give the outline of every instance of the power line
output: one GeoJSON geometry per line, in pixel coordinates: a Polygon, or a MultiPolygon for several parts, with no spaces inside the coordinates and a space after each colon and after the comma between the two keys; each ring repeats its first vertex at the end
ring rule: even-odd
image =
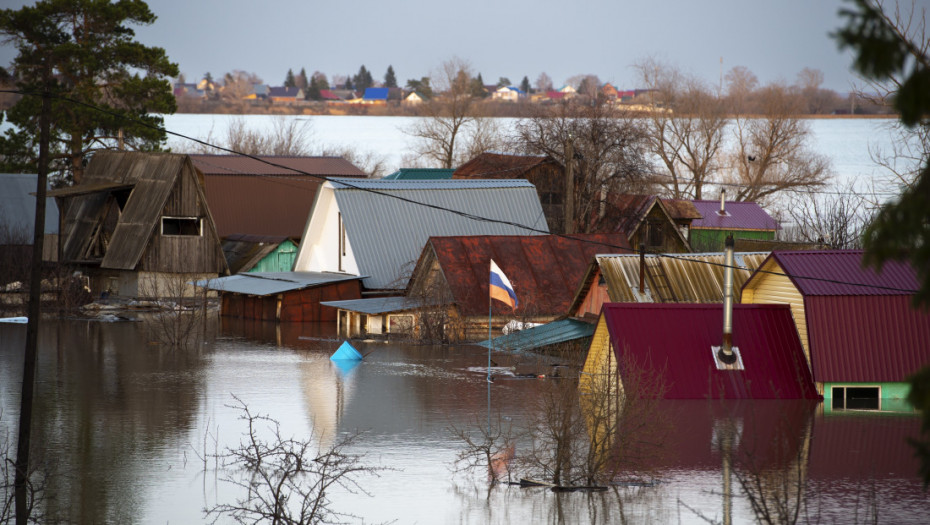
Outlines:
{"type": "MultiPolygon", "coordinates": [[[[476,221],[508,225],[538,234],[552,235],[632,253],[637,253],[633,248],[587,239],[580,239],[572,235],[562,234],[554,234],[548,231],[510,221],[485,217],[458,210],[454,210],[438,205],[418,201],[394,194],[352,184],[350,178],[329,177],[309,173],[302,170],[282,165],[260,157],[217,145],[157,126],[149,123],[108,109],[60,95],[51,94],[51,98],[82,106],[102,113],[138,124],[142,126],[228,153],[248,158],[270,166],[298,173],[324,181],[339,184],[349,188],[399,200],[405,202],[453,214],[476,221]]],[[[755,272],[798,279],[909,293],[914,294],[916,290],[845,281],[820,277],[792,275],[779,272],[764,270],[759,267],[755,272]]],[[[690,258],[686,255],[677,255],[666,253],[653,253],[658,257],[719,267],[728,268],[727,264],[690,258]]],[[[25,91],[4,89],[0,92],[14,93],[26,96],[43,96],[39,94],[25,91]]],[[[749,267],[733,266],[731,268],[752,271],[749,267]]],[[[500,173],[517,169],[517,167],[496,172],[500,173]]]]}

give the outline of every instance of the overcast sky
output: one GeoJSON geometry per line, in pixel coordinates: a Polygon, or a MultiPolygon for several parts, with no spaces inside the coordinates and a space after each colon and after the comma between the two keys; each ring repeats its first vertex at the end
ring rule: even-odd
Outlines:
{"type": "MultiPolygon", "coordinates": [[[[713,84],[719,83],[722,57],[724,72],[737,65],[749,67],[763,84],[774,81],[794,82],[799,71],[806,67],[822,70],[826,87],[843,92],[857,79],[850,71],[850,54],[840,52],[830,34],[842,24],[837,12],[844,3],[840,0],[508,0],[435,1],[418,0],[327,2],[308,0],[150,0],[148,4],[159,19],[151,26],[136,28],[139,41],[164,48],[190,82],[210,72],[215,78],[236,69],[257,73],[268,85],[281,85],[289,68],[333,74],[355,74],[363,63],[380,81],[391,64],[400,83],[427,75],[443,61],[455,56],[467,60],[489,85],[506,76],[516,84],[526,75],[532,84],[545,71],[557,86],[573,75],[591,73],[624,89],[639,88],[633,64],[651,57],[676,66],[713,84]]],[[[14,51],[8,46],[0,51],[2,63],[9,63],[14,51]]],[[[5,8],[24,4],[18,0],[2,0],[5,8]]]]}

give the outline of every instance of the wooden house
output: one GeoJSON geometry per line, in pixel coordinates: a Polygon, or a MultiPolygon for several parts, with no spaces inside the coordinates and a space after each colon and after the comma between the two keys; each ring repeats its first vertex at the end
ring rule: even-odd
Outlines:
{"type": "MultiPolygon", "coordinates": [[[[654,254],[598,254],[590,264],[581,282],[568,312],[568,316],[580,318],[598,316],[604,303],[612,302],[633,303],[723,303],[725,254],[685,254],[673,256],[654,254]]],[[[767,256],[767,252],[744,253],[738,252],[734,254],[734,286],[738,290],[767,256]]],[[[736,303],[740,301],[738,292],[735,298],[736,303]]]]}
{"type": "Polygon", "coordinates": [[[723,304],[651,304],[607,303],[603,308],[585,363],[580,388],[592,391],[610,387],[612,392],[622,392],[626,381],[638,377],[653,377],[662,389],[643,395],[658,395],[664,399],[728,400],[733,399],[818,399],[789,307],[782,305],[734,305],[732,343],[739,353],[736,367],[721,366],[713,348],[721,346],[722,336],[723,304]]]}
{"type": "Polygon", "coordinates": [[[187,282],[228,273],[219,238],[203,190],[202,181],[189,156],[163,153],[119,152],[102,152],[94,155],[86,170],[83,182],[79,185],[48,192],[60,200],[63,215],[60,239],[61,262],[81,268],[89,277],[93,294],[105,292],[131,297],[179,295],[187,282]]]}
{"type": "Polygon", "coordinates": [[[364,295],[401,295],[406,286],[408,278],[427,240],[432,236],[469,235],[530,235],[548,233],[535,188],[525,180],[379,180],[331,179],[323,185],[317,194],[303,234],[294,269],[300,271],[345,273],[363,276],[364,295]],[[476,220],[475,215],[489,220],[476,220]]]}
{"type": "Polygon", "coordinates": [[[777,231],[782,227],[760,206],[754,202],[735,202],[722,200],[717,201],[709,200],[699,200],[691,201],[701,216],[691,222],[691,239],[693,251],[704,252],[717,252],[723,250],[725,238],[732,233],[737,242],[741,239],[774,241],[777,231]]]}
{"type": "Polygon", "coordinates": [[[296,104],[296,103],[305,99],[305,94],[302,89],[295,87],[269,87],[267,97],[273,104],[289,105],[296,104]]]}
{"type": "Polygon", "coordinates": [[[496,153],[482,153],[460,166],[453,174],[452,179],[526,179],[535,186],[549,230],[554,233],[563,233],[565,188],[565,169],[558,161],[548,156],[513,155],[496,153]]]}
{"type": "Polygon", "coordinates": [[[422,250],[403,297],[392,303],[384,303],[374,299],[328,303],[344,312],[346,335],[378,335],[399,331],[393,324],[406,315],[409,327],[404,331],[420,334],[427,332],[436,339],[454,341],[486,339],[488,335],[490,259],[494,261],[510,279],[518,296],[518,305],[514,310],[505,305],[492,303],[492,330],[498,333],[508,323],[547,323],[563,316],[589,261],[597,253],[626,246],[624,236],[613,234],[579,234],[568,237],[548,235],[526,236],[471,236],[431,237],[422,250]]]}
{"type": "Polygon", "coordinates": [[[202,176],[205,194],[219,234],[223,239],[233,235],[253,235],[297,239],[301,237],[315,194],[326,177],[349,177],[364,178],[366,174],[342,157],[318,157],[262,156],[253,158],[237,155],[216,155],[197,154],[189,156],[202,176]]]}
{"type": "Polygon", "coordinates": [[[862,266],[862,250],[826,251],[773,252],[742,287],[742,302],[748,304],[780,304],[789,306],[817,387],[826,400],[827,410],[909,410],[905,401],[908,391],[907,377],[930,362],[930,311],[913,309],[911,302],[919,284],[914,268],[904,263],[886,262],[880,273],[862,266]]]}
{"type": "Polygon", "coordinates": [[[641,246],[649,253],[686,253],[692,251],[689,239],[691,226],[694,220],[700,218],[698,211],[687,201],[660,198],[654,195],[608,194],[595,217],[592,217],[593,231],[620,233],[624,234],[633,250],[638,251],[641,246]]]}
{"type": "Polygon", "coordinates": [[[389,98],[390,92],[390,88],[382,87],[378,88],[370,87],[365,90],[360,103],[370,105],[385,105],[389,98]]]}

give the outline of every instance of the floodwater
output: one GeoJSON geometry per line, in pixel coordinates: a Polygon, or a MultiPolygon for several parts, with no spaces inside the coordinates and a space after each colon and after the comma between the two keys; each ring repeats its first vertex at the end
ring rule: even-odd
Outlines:
{"type": "MultiPolygon", "coordinates": [[[[216,455],[240,443],[247,429],[236,404],[278,420],[281,435],[326,446],[361,431],[350,452],[364,455],[362,464],[383,470],[357,479],[363,491],[331,490],[332,507],[351,523],[706,523],[705,518],[721,522],[728,507],[734,523],[753,522],[750,498],[783,503],[787,509],[800,509],[799,522],[846,523],[926,523],[930,502],[916,475],[917,463],[904,439],[917,434],[920,420],[912,414],[823,414],[818,405],[790,402],[726,404],[711,401],[661,402],[650,409],[656,424],[629,438],[626,453],[639,458],[636,477],[631,471],[606,492],[555,493],[546,488],[488,487],[486,470],[457,472],[455,456],[466,447],[449,428],[475,432],[491,421],[521,427],[534,417],[540,399],[563,379],[522,379],[498,373],[493,383],[486,382],[487,354],[478,347],[372,343],[356,344],[365,360],[346,372],[327,359],[339,344],[332,325],[276,325],[211,320],[205,340],[192,348],[168,349],[157,343],[152,323],[49,320],[41,329],[33,440],[39,472],[47,475],[42,507],[47,523],[208,523],[203,509],[234,501],[244,493],[223,480],[232,473],[218,468],[216,455]],[[733,465],[727,498],[725,464],[733,465]]],[[[0,449],[14,450],[25,326],[0,324],[0,449]]],[[[494,355],[495,364],[551,372],[551,357],[494,355]]],[[[515,456],[527,455],[540,438],[518,440],[515,456]]],[[[531,467],[514,464],[517,479],[531,467]]]]}

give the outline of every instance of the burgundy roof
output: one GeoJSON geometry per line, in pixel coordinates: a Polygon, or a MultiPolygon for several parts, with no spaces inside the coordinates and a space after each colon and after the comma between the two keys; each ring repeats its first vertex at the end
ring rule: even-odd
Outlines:
{"type": "Polygon", "coordinates": [[[525,174],[531,169],[544,164],[559,164],[549,156],[534,156],[491,153],[481,153],[456,169],[451,178],[456,179],[517,179],[526,178],[525,174]]]}
{"type": "Polygon", "coordinates": [[[919,289],[919,283],[914,269],[906,263],[891,261],[884,264],[881,272],[877,272],[871,268],[863,268],[862,263],[863,250],[832,250],[828,251],[775,251],[770,255],[782,268],[803,295],[912,295],[919,289]]]}
{"type": "Polygon", "coordinates": [[[614,252],[629,246],[625,238],[617,234],[578,234],[570,238],[553,235],[531,236],[476,236],[432,237],[429,242],[435,253],[454,300],[464,316],[488,315],[488,294],[489,260],[493,259],[513,284],[519,303],[516,313],[531,315],[562,315],[567,311],[578,287],[594,255],[607,251],[614,252]]]}
{"type": "Polygon", "coordinates": [[[781,229],[779,224],[760,206],[754,202],[725,202],[726,215],[719,215],[720,200],[693,200],[693,204],[704,218],[695,220],[692,224],[692,228],[700,228],[734,230],[746,229],[753,230],[776,230],[781,229]]]}
{"type": "Polygon", "coordinates": [[[321,183],[321,177],[340,176],[366,176],[362,171],[341,157],[287,157],[265,156],[259,157],[286,167],[272,166],[247,157],[228,155],[190,155],[195,167],[204,174],[205,194],[220,237],[226,237],[233,234],[244,234],[282,236],[297,238],[301,237],[318,187],[321,183]],[[300,174],[286,168],[293,168],[316,176],[300,174]]]}
{"type": "Polygon", "coordinates": [[[790,310],[788,305],[735,305],[733,315],[733,344],[739,349],[745,369],[739,371],[717,370],[711,348],[722,343],[723,305],[606,303],[602,310],[619,363],[633,362],[638,366],[645,366],[665,376],[667,390],[665,399],[813,399],[817,396],[790,310]]]}
{"type": "Polygon", "coordinates": [[[805,309],[814,377],[817,382],[901,382],[920,368],[930,363],[930,310],[917,311],[911,307],[911,295],[862,295],[858,296],[805,296],[805,309]]]}

